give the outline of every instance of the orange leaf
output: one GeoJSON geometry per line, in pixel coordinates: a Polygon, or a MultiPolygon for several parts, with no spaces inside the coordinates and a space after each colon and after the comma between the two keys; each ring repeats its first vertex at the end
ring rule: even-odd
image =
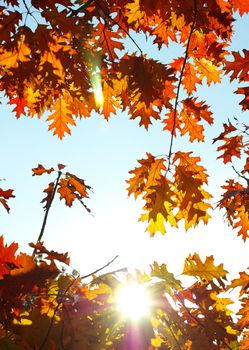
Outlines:
{"type": "Polygon", "coordinates": [[[76,125],[74,120],[72,117],[72,112],[70,108],[70,105],[66,102],[64,98],[58,98],[55,102],[53,108],[55,110],[52,114],[48,116],[47,121],[52,121],[52,122],[49,126],[48,130],[54,130],[53,134],[58,136],[61,140],[63,138],[65,133],[71,134],[71,132],[68,126],[69,125],[76,125]]]}
{"type": "Polygon", "coordinates": [[[60,193],[60,198],[61,200],[64,199],[67,206],[71,207],[74,200],[75,200],[76,196],[74,192],[72,192],[69,186],[69,181],[66,179],[60,179],[59,186],[57,190],[58,193],[60,193]]]}
{"type": "Polygon", "coordinates": [[[216,66],[210,61],[203,57],[204,58],[198,59],[196,59],[195,62],[201,80],[205,78],[206,78],[207,85],[210,86],[212,82],[213,83],[217,83],[221,81],[220,74],[221,76],[222,70],[219,70],[217,66],[216,66]]]}

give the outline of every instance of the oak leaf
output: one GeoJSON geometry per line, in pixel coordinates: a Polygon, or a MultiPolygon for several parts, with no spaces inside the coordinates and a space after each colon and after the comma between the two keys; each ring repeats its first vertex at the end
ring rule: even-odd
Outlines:
{"type": "Polygon", "coordinates": [[[244,241],[249,237],[248,233],[249,231],[249,220],[248,216],[249,206],[249,193],[248,188],[235,181],[230,179],[226,181],[226,184],[222,186],[224,192],[221,199],[218,204],[218,208],[226,210],[225,216],[229,223],[233,228],[238,228],[238,235],[240,235],[244,241]]]}
{"type": "Polygon", "coordinates": [[[9,105],[15,104],[16,106],[13,110],[16,114],[16,118],[20,118],[21,113],[22,114],[25,114],[25,108],[27,105],[27,101],[25,97],[19,98],[20,97],[16,97],[9,100],[8,104],[11,104],[9,105]]]}
{"type": "Polygon", "coordinates": [[[64,263],[68,265],[70,264],[70,260],[68,256],[68,253],[59,253],[52,250],[50,251],[45,248],[43,244],[43,242],[39,242],[35,244],[33,243],[29,243],[29,245],[30,247],[35,249],[36,250],[36,254],[46,254],[46,255],[45,259],[53,261],[56,260],[64,263]]]}
{"type": "Polygon", "coordinates": [[[189,256],[185,261],[184,267],[183,274],[200,278],[201,282],[205,284],[210,282],[214,279],[218,280],[222,278],[224,279],[226,277],[227,271],[223,269],[223,264],[221,264],[217,266],[214,265],[214,257],[210,256],[206,258],[205,262],[202,262],[198,254],[195,253],[193,256],[189,255],[189,256]]]}
{"type": "Polygon", "coordinates": [[[244,80],[248,77],[249,73],[249,50],[243,49],[244,57],[238,52],[233,51],[232,53],[233,55],[234,61],[226,63],[226,72],[228,73],[232,72],[230,79],[232,81],[235,79],[239,79],[239,81],[243,81],[244,80]]]}
{"type": "Polygon", "coordinates": [[[204,58],[197,59],[195,60],[195,64],[198,70],[198,73],[201,80],[205,78],[206,78],[207,85],[210,86],[212,82],[213,83],[218,83],[221,81],[221,77],[220,76],[222,72],[222,70],[220,69],[211,62],[213,61],[210,61],[203,57],[204,58]]]}
{"type": "Polygon", "coordinates": [[[44,210],[47,210],[51,205],[53,198],[55,185],[54,182],[50,182],[48,186],[43,192],[46,193],[46,197],[43,198],[41,202],[41,203],[45,203],[44,206],[44,210]]]}
{"type": "Polygon", "coordinates": [[[65,133],[71,134],[71,132],[68,125],[76,125],[74,120],[72,116],[72,112],[70,106],[63,97],[59,97],[55,102],[53,106],[54,113],[50,114],[47,119],[47,121],[51,121],[51,123],[49,126],[49,130],[54,130],[53,134],[58,136],[61,140],[62,139],[65,133]]]}
{"type": "Polygon", "coordinates": [[[60,195],[60,199],[64,199],[67,206],[71,207],[75,199],[77,199],[90,214],[91,211],[87,206],[83,200],[89,197],[88,191],[92,188],[88,185],[86,185],[84,180],[79,178],[73,174],[67,172],[63,178],[61,178],[59,182],[57,191],[60,195]]]}
{"type": "Polygon", "coordinates": [[[247,1],[248,0],[231,0],[231,3],[235,11],[237,11],[238,10],[240,15],[242,16],[243,14],[248,13],[249,13],[249,5],[247,1]]]}
{"type": "Polygon", "coordinates": [[[247,87],[242,87],[238,88],[235,92],[237,94],[244,94],[245,96],[243,100],[239,103],[242,107],[242,109],[243,111],[249,109],[249,86],[245,86],[247,87]]]}
{"type": "Polygon", "coordinates": [[[230,286],[232,288],[240,287],[240,295],[242,295],[248,291],[249,285],[249,277],[248,273],[244,272],[240,272],[239,274],[239,278],[233,279],[230,286]]]}
{"type": "Polygon", "coordinates": [[[53,172],[54,170],[54,168],[50,167],[52,168],[46,169],[43,165],[39,164],[38,164],[37,168],[33,168],[32,170],[33,172],[32,176],[37,176],[35,175],[39,176],[45,173],[49,174],[53,172]]]}
{"type": "Polygon", "coordinates": [[[16,197],[13,195],[13,191],[12,189],[4,190],[1,188],[0,189],[0,202],[4,207],[7,211],[9,214],[10,209],[7,202],[8,200],[8,199],[16,197]]]}
{"type": "Polygon", "coordinates": [[[15,48],[11,51],[7,51],[2,49],[0,49],[0,66],[2,66],[6,69],[13,68],[17,68],[20,62],[26,62],[30,60],[29,56],[31,51],[30,52],[30,48],[26,45],[24,36],[21,36],[21,37],[18,43],[17,48],[15,48]]]}

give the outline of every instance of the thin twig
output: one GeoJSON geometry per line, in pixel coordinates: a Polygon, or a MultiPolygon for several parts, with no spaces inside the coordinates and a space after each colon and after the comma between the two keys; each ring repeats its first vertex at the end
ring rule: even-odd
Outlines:
{"type": "Polygon", "coordinates": [[[225,341],[224,344],[228,349],[232,350],[232,349],[229,345],[229,343],[228,345],[225,341]]]}
{"type": "Polygon", "coordinates": [[[103,266],[94,271],[89,274],[82,276],[80,276],[81,279],[85,279],[92,276],[93,275],[99,272],[110,265],[111,264],[117,259],[119,255],[116,255],[113,259],[103,266]]]}
{"type": "Polygon", "coordinates": [[[168,160],[168,170],[170,169],[172,152],[173,141],[174,137],[176,122],[177,112],[177,108],[179,100],[180,90],[183,77],[184,70],[187,62],[188,56],[188,52],[191,38],[195,27],[197,15],[197,5],[196,0],[194,0],[194,15],[193,20],[190,31],[187,43],[184,60],[181,70],[178,84],[177,88],[177,92],[174,107],[173,123],[172,127],[171,136],[169,151],[168,160]]]}
{"type": "Polygon", "coordinates": [[[249,179],[244,176],[236,170],[234,166],[232,166],[232,168],[238,176],[242,178],[248,182],[249,180],[249,179]]]}
{"type": "Polygon", "coordinates": [[[94,2],[94,0],[89,0],[86,2],[77,9],[73,10],[74,9],[71,9],[71,13],[69,17],[77,16],[79,13],[84,12],[84,11],[87,7],[91,5],[92,2],[94,2]]]}
{"type": "Polygon", "coordinates": [[[26,2],[26,0],[22,0],[27,11],[26,18],[25,16],[25,20],[24,23],[25,21],[25,25],[29,14],[33,19],[34,19],[37,24],[38,26],[39,24],[37,20],[33,14],[34,13],[30,12],[31,7],[32,9],[32,4],[29,8],[26,2]]]}
{"type": "MultiPolygon", "coordinates": [[[[38,237],[37,242],[38,243],[40,242],[44,233],[48,216],[49,212],[50,209],[58,186],[60,178],[62,174],[61,170],[60,172],[59,170],[58,175],[56,181],[51,198],[46,209],[42,225],[40,233],[38,237]]],[[[33,257],[34,256],[36,252],[36,248],[35,248],[33,253],[33,257]]]]}
{"type": "Polygon", "coordinates": [[[22,0],[25,7],[27,11],[27,13],[31,15],[29,7],[28,8],[27,4],[25,0],[22,0]]]}

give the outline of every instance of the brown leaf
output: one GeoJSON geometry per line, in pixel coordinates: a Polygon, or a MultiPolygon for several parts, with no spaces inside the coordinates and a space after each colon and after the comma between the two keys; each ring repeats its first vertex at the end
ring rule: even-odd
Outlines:
{"type": "Polygon", "coordinates": [[[0,203],[2,203],[2,204],[9,214],[10,209],[7,203],[8,199],[11,198],[15,198],[14,194],[13,196],[13,191],[12,189],[4,190],[1,188],[0,189],[0,203]]]}
{"type": "Polygon", "coordinates": [[[36,176],[35,175],[39,176],[45,173],[49,174],[54,171],[54,168],[46,169],[45,169],[43,165],[39,164],[38,164],[37,168],[33,168],[32,170],[33,172],[32,176],[36,176]]]}
{"type": "Polygon", "coordinates": [[[62,254],[52,250],[50,251],[45,248],[43,244],[43,242],[40,242],[35,244],[33,243],[29,243],[29,245],[30,247],[35,249],[37,255],[42,254],[46,254],[46,255],[45,259],[52,260],[50,261],[56,260],[64,263],[68,265],[70,264],[70,260],[67,253],[62,254]]]}

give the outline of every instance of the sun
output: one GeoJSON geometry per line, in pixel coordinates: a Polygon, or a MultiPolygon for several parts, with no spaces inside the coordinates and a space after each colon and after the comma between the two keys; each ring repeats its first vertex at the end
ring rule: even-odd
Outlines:
{"type": "Polygon", "coordinates": [[[117,307],[120,312],[124,317],[133,321],[137,321],[144,317],[145,317],[149,314],[150,304],[150,298],[148,293],[146,289],[143,285],[133,282],[122,286],[118,292],[117,301],[117,307]]]}

